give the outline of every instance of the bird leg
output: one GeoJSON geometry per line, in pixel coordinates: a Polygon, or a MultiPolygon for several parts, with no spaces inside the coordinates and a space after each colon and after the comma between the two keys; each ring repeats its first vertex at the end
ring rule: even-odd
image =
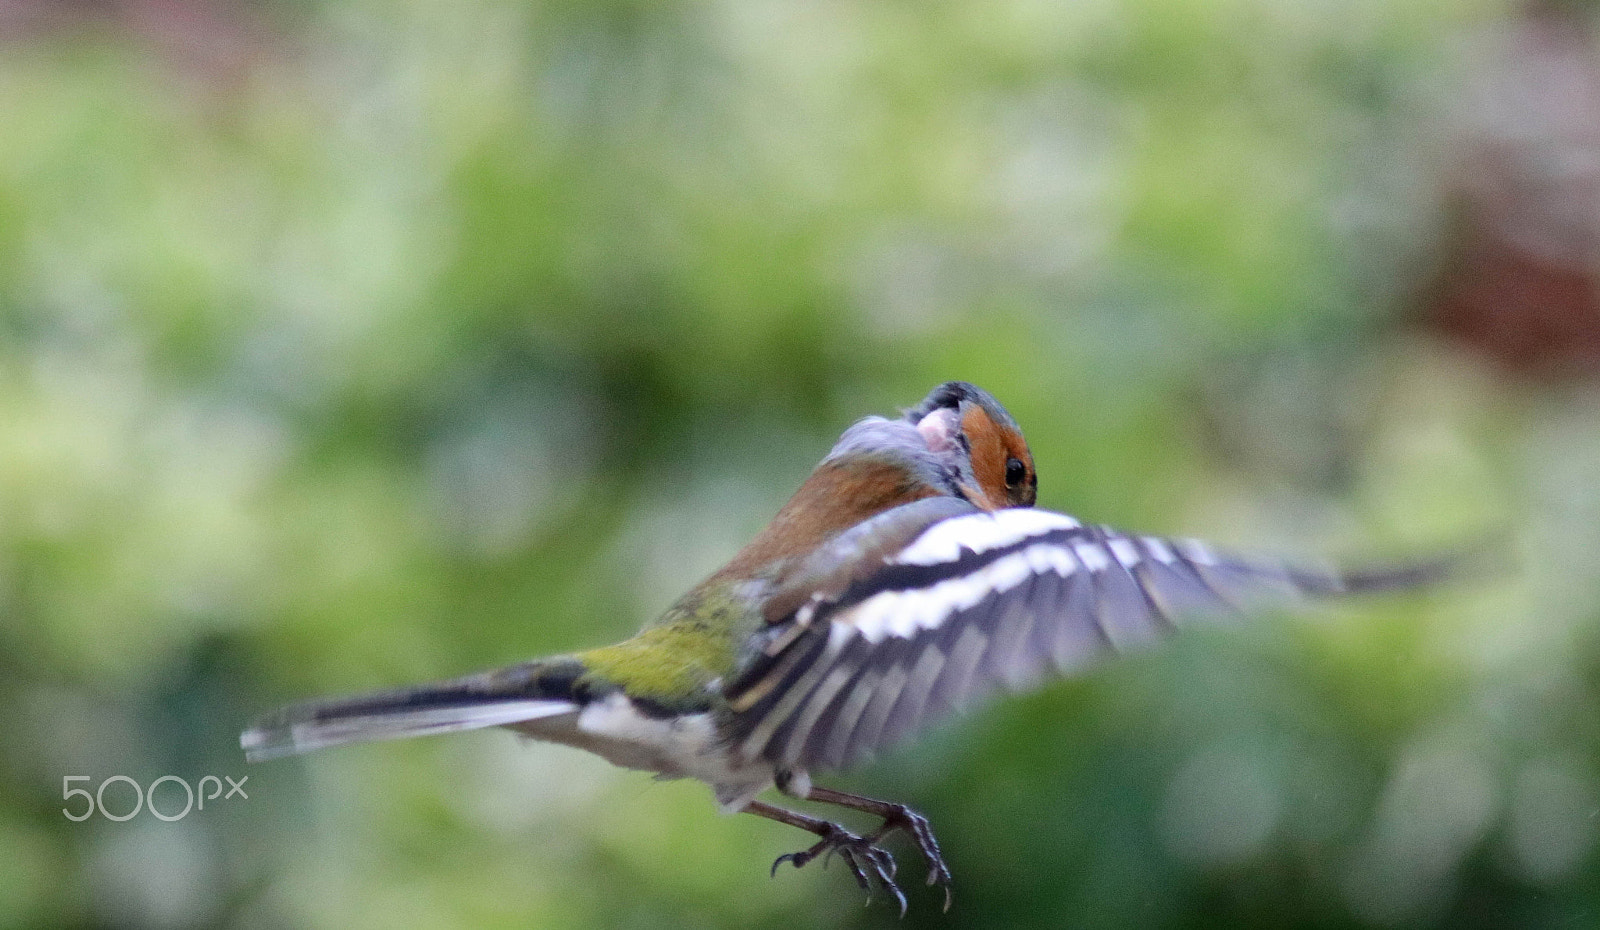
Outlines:
{"type": "Polygon", "coordinates": [[[820,840],[806,850],[782,855],[773,862],[771,874],[775,875],[779,866],[787,861],[799,869],[822,854],[825,868],[829,858],[836,853],[844,860],[858,883],[867,893],[870,902],[874,879],[895,897],[903,917],[907,908],[907,900],[894,880],[897,867],[891,854],[876,843],[884,830],[867,837],[859,836],[834,823],[759,801],[751,801],[743,811],[808,831],[820,836],[820,840]]]}

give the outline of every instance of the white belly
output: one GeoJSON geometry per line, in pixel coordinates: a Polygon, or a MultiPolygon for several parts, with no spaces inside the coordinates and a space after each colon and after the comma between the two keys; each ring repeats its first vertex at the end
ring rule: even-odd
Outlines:
{"type": "Polygon", "coordinates": [[[652,772],[663,778],[693,778],[711,785],[722,810],[736,812],[773,783],[774,768],[765,762],[737,763],[717,734],[710,714],[704,713],[663,719],[641,714],[623,694],[615,693],[587,705],[574,715],[530,721],[514,728],[531,736],[570,745],[596,753],[617,766],[652,772]]]}

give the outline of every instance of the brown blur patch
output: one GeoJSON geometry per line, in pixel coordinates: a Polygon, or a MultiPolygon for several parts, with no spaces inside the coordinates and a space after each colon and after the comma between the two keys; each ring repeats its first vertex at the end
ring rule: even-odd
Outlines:
{"type": "Polygon", "coordinates": [[[261,4],[229,0],[0,0],[0,48],[9,51],[18,43],[65,36],[97,41],[104,32],[150,49],[180,74],[197,79],[196,85],[203,90],[238,90],[253,68],[282,51],[274,25],[261,4]]]}
{"type": "Polygon", "coordinates": [[[1586,10],[1566,3],[1531,2],[1490,32],[1457,107],[1462,113],[1452,141],[1455,163],[1444,184],[1453,219],[1433,282],[1416,313],[1423,326],[1496,363],[1505,373],[1542,379],[1600,378],[1600,63],[1600,46],[1586,10]]]}

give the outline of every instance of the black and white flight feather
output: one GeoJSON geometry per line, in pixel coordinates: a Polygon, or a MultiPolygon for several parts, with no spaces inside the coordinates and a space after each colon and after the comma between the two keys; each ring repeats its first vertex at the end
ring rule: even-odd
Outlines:
{"type": "Polygon", "coordinates": [[[990,512],[929,502],[897,509],[922,514],[887,514],[853,531],[859,539],[842,541],[882,549],[885,533],[903,544],[849,579],[830,597],[815,596],[772,623],[763,646],[727,688],[735,752],[798,772],[847,767],[993,690],[1024,690],[1050,674],[1067,675],[1098,659],[1156,641],[1183,622],[1236,615],[1298,598],[1411,587],[1447,570],[1445,563],[1345,574],[1227,556],[1198,541],[1131,535],[1046,510],[1016,508],[990,512]]]}

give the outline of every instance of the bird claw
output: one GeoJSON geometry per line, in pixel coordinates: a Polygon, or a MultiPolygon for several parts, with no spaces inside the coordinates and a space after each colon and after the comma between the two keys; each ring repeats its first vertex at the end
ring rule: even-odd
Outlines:
{"type": "Polygon", "coordinates": [[[945,898],[943,909],[947,913],[953,902],[952,877],[927,818],[902,805],[895,813],[888,817],[873,839],[878,839],[891,830],[900,829],[909,834],[926,862],[928,870],[926,884],[931,887],[936,886],[942,887],[945,898]]]}
{"type": "Polygon", "coordinates": [[[774,862],[770,874],[775,876],[778,867],[785,862],[790,862],[797,868],[801,868],[821,855],[824,869],[836,854],[845,862],[858,884],[867,894],[867,904],[872,901],[874,882],[893,895],[903,918],[909,903],[895,880],[898,865],[891,853],[877,844],[878,836],[862,837],[835,825],[830,825],[831,829],[820,841],[808,849],[779,856],[774,862]]]}
{"type": "Polygon", "coordinates": [[[769,877],[775,878],[778,868],[786,861],[794,863],[796,868],[802,867],[809,859],[805,857],[805,852],[797,852],[780,855],[774,860],[769,873],[769,877]]]}

